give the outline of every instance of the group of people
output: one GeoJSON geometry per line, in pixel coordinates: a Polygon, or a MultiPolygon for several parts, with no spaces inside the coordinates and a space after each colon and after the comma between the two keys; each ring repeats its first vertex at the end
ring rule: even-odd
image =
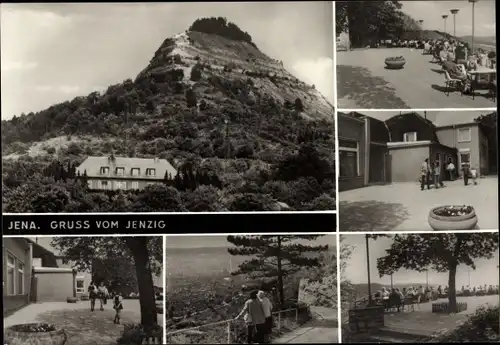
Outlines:
{"type": "Polygon", "coordinates": [[[120,324],[121,312],[123,308],[123,298],[119,292],[114,292],[110,293],[104,283],[105,282],[101,282],[98,287],[94,282],[89,283],[88,291],[91,311],[93,312],[95,309],[95,303],[98,298],[100,302],[100,310],[103,311],[104,307],[107,303],[108,299],[112,299],[113,303],[113,308],[115,311],[114,324],[120,324]]]}
{"type": "Polygon", "coordinates": [[[421,284],[419,287],[410,287],[401,289],[399,288],[393,288],[389,289],[384,287],[376,292],[373,297],[375,302],[378,304],[383,305],[387,308],[391,307],[394,301],[398,301],[396,307],[399,307],[399,304],[408,299],[412,300],[412,303],[418,304],[424,301],[434,300],[440,297],[445,297],[448,293],[448,288],[447,286],[443,288],[440,284],[436,290],[431,285],[424,288],[421,284]]]}
{"type": "Polygon", "coordinates": [[[485,284],[482,286],[480,285],[476,287],[476,286],[472,287],[472,289],[469,285],[465,286],[462,286],[461,290],[459,291],[460,295],[465,296],[476,296],[489,295],[498,294],[499,292],[499,285],[489,285],[485,284]]]}
{"type": "Polygon", "coordinates": [[[264,291],[252,291],[250,294],[250,298],[246,301],[242,311],[237,315],[235,319],[239,319],[243,316],[247,329],[247,344],[260,343],[269,343],[270,335],[272,332],[273,325],[272,312],[273,306],[271,301],[266,295],[264,291]]]}
{"type": "Polygon", "coordinates": [[[442,70],[448,72],[450,78],[460,81],[460,85],[462,93],[468,93],[471,89],[471,77],[469,72],[475,70],[480,66],[490,67],[493,68],[493,62],[491,58],[493,53],[486,54],[480,47],[475,54],[469,55],[468,49],[463,43],[454,41],[445,41],[443,42],[437,42],[428,47],[433,55],[442,65],[442,70]]]}
{"type": "MultiPolygon", "coordinates": [[[[436,189],[444,186],[442,178],[441,164],[439,160],[435,161],[433,164],[427,157],[421,165],[420,178],[420,187],[423,191],[426,185],[429,190],[432,183],[436,189]]],[[[464,185],[469,185],[469,177],[471,175],[474,185],[477,185],[477,180],[479,176],[477,166],[472,166],[468,163],[462,163],[461,169],[463,177],[464,185]]],[[[456,167],[450,159],[448,163],[443,166],[448,174],[449,180],[454,181],[458,176],[456,167]]]]}

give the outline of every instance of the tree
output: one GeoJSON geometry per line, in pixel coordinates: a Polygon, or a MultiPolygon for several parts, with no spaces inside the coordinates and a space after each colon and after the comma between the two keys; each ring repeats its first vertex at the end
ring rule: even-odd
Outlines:
{"type": "Polygon", "coordinates": [[[294,104],[295,110],[299,112],[305,111],[304,110],[304,106],[301,99],[300,98],[296,98],[294,104]]]}
{"type": "Polygon", "coordinates": [[[232,275],[247,275],[251,278],[258,279],[276,278],[281,306],[284,306],[284,293],[283,280],[284,278],[297,272],[304,267],[317,267],[321,264],[318,254],[327,250],[329,246],[323,245],[318,245],[302,244],[303,241],[313,241],[321,236],[315,235],[279,235],[275,236],[228,236],[227,240],[237,248],[227,248],[230,255],[252,256],[252,258],[242,263],[232,275]]]}
{"type": "Polygon", "coordinates": [[[132,256],[136,272],[136,277],[138,284],[141,313],[141,324],[146,330],[151,330],[157,326],[157,316],[155,294],[153,283],[152,273],[160,274],[162,268],[160,264],[163,262],[163,246],[161,237],[96,237],[57,237],[52,240],[52,246],[60,250],[64,263],[72,262],[77,270],[82,271],[91,271],[93,262],[97,259],[104,260],[121,257],[132,256]]]}
{"type": "Polygon", "coordinates": [[[136,198],[133,206],[136,211],[141,212],[180,212],[184,210],[179,191],[173,187],[167,186],[164,184],[155,184],[146,187],[136,198]]]}
{"type": "Polygon", "coordinates": [[[197,106],[197,98],[195,93],[192,89],[188,89],[186,92],[186,98],[187,106],[191,108],[197,106]]]}
{"type": "Polygon", "coordinates": [[[387,250],[387,255],[377,259],[377,266],[380,276],[389,275],[402,268],[421,272],[431,269],[441,272],[448,272],[448,289],[449,309],[452,313],[457,311],[456,298],[456,286],[455,282],[456,278],[457,267],[462,264],[475,269],[475,265],[474,261],[480,258],[491,259],[499,247],[499,239],[497,233],[474,233],[472,234],[460,233],[454,234],[415,234],[405,235],[401,234],[395,235],[391,247],[387,250]]]}

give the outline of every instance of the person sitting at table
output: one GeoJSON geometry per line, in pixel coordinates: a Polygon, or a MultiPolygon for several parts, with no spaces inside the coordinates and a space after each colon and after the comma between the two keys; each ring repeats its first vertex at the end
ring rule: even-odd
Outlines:
{"type": "Polygon", "coordinates": [[[447,71],[449,74],[450,78],[460,80],[462,84],[461,86],[462,88],[462,92],[466,93],[470,88],[469,81],[469,79],[466,72],[457,64],[452,61],[443,61],[442,66],[442,70],[447,71]]]}

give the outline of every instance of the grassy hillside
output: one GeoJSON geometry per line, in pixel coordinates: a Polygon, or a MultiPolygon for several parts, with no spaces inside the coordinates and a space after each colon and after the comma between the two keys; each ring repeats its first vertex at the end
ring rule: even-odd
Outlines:
{"type": "MultiPolygon", "coordinates": [[[[102,93],[97,92],[55,105],[36,113],[22,114],[2,123],[2,150],[4,195],[4,210],[11,212],[63,212],[71,205],[71,211],[97,210],[102,207],[90,201],[87,192],[76,191],[66,180],[59,184],[70,198],[60,203],[46,203],[50,208],[37,209],[32,200],[42,194],[54,195],[52,176],[43,176],[44,169],[55,162],[69,160],[77,164],[89,155],[98,156],[113,154],[118,156],[157,157],[168,159],[178,169],[188,166],[192,170],[217,175],[223,186],[198,192],[211,199],[205,206],[183,200],[184,190],[173,196],[175,200],[182,199],[172,210],[208,211],[241,209],[236,199],[249,197],[259,210],[276,210],[276,201],[281,201],[296,209],[331,209],[335,203],[333,108],[315,88],[298,80],[285,70],[280,62],[266,56],[243,34],[244,40],[234,39],[224,29],[219,35],[217,30],[206,29],[210,32],[189,31],[166,39],[154,55],[150,63],[137,77],[112,86],[102,93]],[[34,186],[20,187],[32,181],[34,186]]],[[[91,200],[100,200],[106,197],[91,195],[91,200]]],[[[239,29],[232,27],[233,32],[239,33],[239,29]]]]}

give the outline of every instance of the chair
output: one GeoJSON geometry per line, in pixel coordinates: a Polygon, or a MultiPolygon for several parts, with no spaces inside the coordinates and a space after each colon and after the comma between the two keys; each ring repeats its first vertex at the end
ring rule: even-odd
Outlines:
{"type": "Polygon", "coordinates": [[[447,96],[449,96],[450,90],[453,87],[461,92],[462,95],[463,93],[463,91],[461,87],[462,85],[462,80],[458,79],[454,79],[450,77],[449,72],[445,70],[444,72],[445,76],[445,80],[446,90],[445,92],[447,96]]]}
{"type": "Polygon", "coordinates": [[[496,104],[497,96],[497,84],[496,80],[492,80],[490,84],[490,90],[492,93],[492,99],[496,104]]]}

